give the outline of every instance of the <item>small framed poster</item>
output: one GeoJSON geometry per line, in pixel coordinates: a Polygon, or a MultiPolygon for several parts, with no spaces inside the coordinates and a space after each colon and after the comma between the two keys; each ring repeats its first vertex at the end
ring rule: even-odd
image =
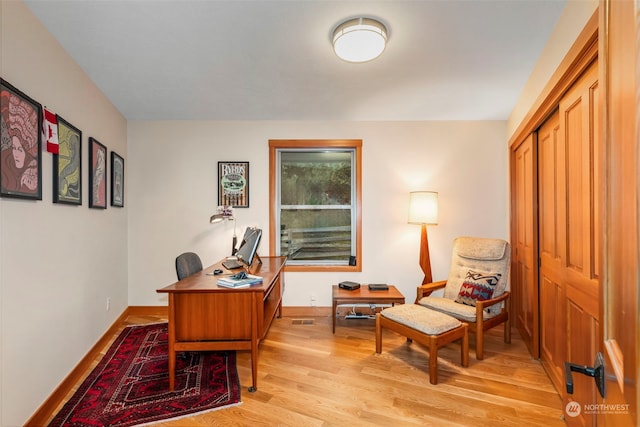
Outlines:
{"type": "Polygon", "coordinates": [[[89,140],[89,204],[89,208],[106,209],[107,207],[107,148],[94,138],[90,137],[89,140]]]}
{"type": "Polygon", "coordinates": [[[124,207],[124,159],[114,151],[111,151],[111,205],[115,207],[124,207]]]}
{"type": "Polygon", "coordinates": [[[220,161],[218,164],[218,206],[230,206],[234,208],[249,208],[249,162],[228,162],[220,161]]]}
{"type": "Polygon", "coordinates": [[[53,156],[53,202],[80,205],[82,205],[82,164],[81,160],[82,152],[82,132],[58,115],[57,117],[58,127],[59,153],[53,156]]]}

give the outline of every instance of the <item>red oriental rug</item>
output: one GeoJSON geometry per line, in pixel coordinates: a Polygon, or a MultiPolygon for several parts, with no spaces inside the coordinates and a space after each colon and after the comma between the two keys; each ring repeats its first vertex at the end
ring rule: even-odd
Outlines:
{"type": "Polygon", "coordinates": [[[105,426],[122,427],[138,426],[240,404],[240,388],[236,364],[236,355],[234,351],[222,352],[192,352],[178,353],[176,364],[175,391],[168,391],[168,362],[167,323],[131,326],[124,329],[95,368],[48,426],[99,427],[105,426]]]}

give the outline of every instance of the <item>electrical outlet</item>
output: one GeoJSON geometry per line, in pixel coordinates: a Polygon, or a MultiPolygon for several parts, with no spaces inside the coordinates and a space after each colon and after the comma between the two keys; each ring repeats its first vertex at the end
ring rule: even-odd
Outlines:
{"type": "Polygon", "coordinates": [[[111,300],[109,296],[106,301],[106,310],[107,312],[110,311],[110,306],[111,300]]]}
{"type": "Polygon", "coordinates": [[[310,300],[311,306],[316,306],[316,303],[317,299],[315,294],[313,292],[310,296],[310,300]]]}

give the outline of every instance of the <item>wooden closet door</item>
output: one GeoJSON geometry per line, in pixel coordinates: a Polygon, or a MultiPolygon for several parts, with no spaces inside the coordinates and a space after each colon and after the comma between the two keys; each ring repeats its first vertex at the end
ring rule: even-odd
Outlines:
{"type": "MultiPolygon", "coordinates": [[[[600,214],[601,210],[603,184],[602,175],[601,117],[598,88],[597,64],[593,64],[585,73],[576,86],[561,102],[561,129],[564,133],[567,159],[567,224],[566,247],[566,289],[567,349],[566,360],[575,363],[593,366],[599,345],[600,289],[603,221],[600,214]]],[[[583,375],[574,377],[574,395],[565,395],[565,404],[572,400],[580,403],[594,401],[597,391],[593,379],[583,375]]],[[[594,425],[596,416],[582,413],[571,425],[594,425]]]]}
{"type": "Polygon", "coordinates": [[[536,199],[537,195],[536,178],[536,141],[535,134],[531,134],[515,150],[512,155],[513,170],[512,174],[513,216],[513,244],[511,288],[512,292],[511,305],[512,309],[510,314],[515,321],[515,325],[534,358],[539,358],[538,337],[538,298],[537,275],[537,254],[535,233],[536,225],[536,199]]]}
{"type": "Polygon", "coordinates": [[[606,278],[603,282],[601,330],[601,350],[604,356],[605,376],[605,397],[599,397],[594,403],[622,409],[618,411],[598,411],[598,425],[610,427],[638,425],[640,351],[639,338],[640,319],[638,310],[640,274],[639,268],[640,248],[639,236],[640,180],[640,102],[640,76],[638,72],[640,61],[640,3],[628,1],[606,0],[600,2],[601,16],[601,51],[605,53],[604,65],[601,62],[601,74],[604,78],[602,85],[606,124],[603,128],[607,172],[605,206],[606,217],[605,270],[606,278]]]}
{"type": "Polygon", "coordinates": [[[540,358],[556,388],[561,391],[563,387],[563,365],[566,358],[566,308],[565,304],[566,292],[564,284],[564,254],[566,247],[566,164],[564,140],[560,136],[560,118],[557,110],[553,115],[548,118],[538,131],[538,147],[539,165],[538,169],[539,207],[539,249],[540,263],[539,278],[540,300],[540,358]]]}
{"type": "MultiPolygon", "coordinates": [[[[539,156],[540,246],[541,332],[541,358],[559,392],[563,394],[565,406],[571,400],[582,404],[594,401],[596,391],[593,379],[580,375],[574,376],[574,394],[566,395],[564,384],[564,360],[593,367],[599,339],[599,279],[601,274],[602,224],[600,209],[602,195],[600,119],[597,63],[593,63],[560,101],[557,124],[552,117],[542,129],[539,156]]],[[[576,417],[566,417],[569,425],[594,425],[595,416],[582,413],[576,417]]]]}

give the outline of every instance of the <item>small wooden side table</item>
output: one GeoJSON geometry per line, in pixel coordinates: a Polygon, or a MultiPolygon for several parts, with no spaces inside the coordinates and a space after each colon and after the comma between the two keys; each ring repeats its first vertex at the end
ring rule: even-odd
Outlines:
{"type": "Polygon", "coordinates": [[[392,305],[405,303],[405,298],[394,285],[389,285],[388,290],[384,290],[370,291],[367,284],[362,284],[359,289],[353,290],[340,289],[338,285],[333,285],[332,294],[333,307],[332,308],[332,323],[333,333],[335,333],[337,308],[338,305],[359,304],[372,304],[376,305],[383,304],[390,304],[392,305]]]}

